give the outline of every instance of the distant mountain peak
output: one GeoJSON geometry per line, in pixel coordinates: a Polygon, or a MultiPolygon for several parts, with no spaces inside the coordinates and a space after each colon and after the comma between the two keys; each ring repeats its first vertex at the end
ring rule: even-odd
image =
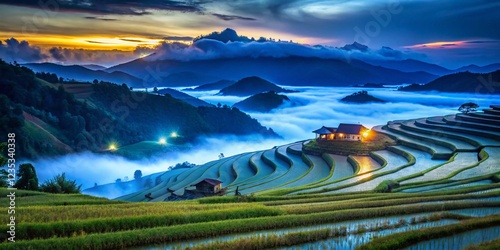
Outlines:
{"type": "Polygon", "coordinates": [[[341,47],[341,49],[349,51],[356,50],[363,52],[369,51],[368,50],[368,46],[361,44],[357,42],[353,42],[352,44],[346,44],[345,46],[341,47]]]}
{"type": "Polygon", "coordinates": [[[238,37],[238,36],[237,32],[233,29],[229,28],[227,28],[224,30],[219,34],[224,35],[230,36],[237,37],[238,37]]]}
{"type": "Polygon", "coordinates": [[[225,43],[238,41],[239,42],[249,42],[253,40],[245,36],[239,36],[237,32],[234,30],[230,28],[226,28],[226,29],[220,32],[215,31],[207,35],[203,35],[198,37],[193,40],[195,42],[200,40],[207,39],[216,40],[225,43]]]}

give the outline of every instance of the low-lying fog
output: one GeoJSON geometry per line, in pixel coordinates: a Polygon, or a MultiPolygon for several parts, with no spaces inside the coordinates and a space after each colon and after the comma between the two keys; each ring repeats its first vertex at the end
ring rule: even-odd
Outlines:
{"type": "MultiPolygon", "coordinates": [[[[293,87],[283,86],[286,88],[300,91],[301,92],[285,94],[291,99],[292,105],[286,105],[269,113],[248,113],[259,121],[265,126],[273,128],[284,139],[265,139],[249,136],[242,138],[231,136],[203,138],[200,144],[189,152],[184,152],[159,156],[152,159],[145,159],[141,161],[131,161],[117,156],[86,153],[65,156],[57,158],[39,160],[33,163],[37,170],[40,182],[64,171],[69,179],[75,179],[86,188],[92,187],[95,183],[99,184],[112,183],[119,177],[123,180],[126,175],[132,181],[134,170],[141,169],[143,176],[166,170],[170,166],[186,161],[197,164],[201,164],[218,159],[219,154],[223,153],[226,157],[244,152],[268,149],[274,146],[315,137],[311,131],[322,126],[336,126],[340,123],[360,123],[368,127],[383,124],[390,120],[395,120],[434,116],[456,113],[459,106],[463,103],[471,101],[477,103],[483,108],[500,101],[500,95],[488,95],[429,93],[396,92],[394,88],[375,89],[363,88],[293,87]],[[365,104],[346,104],[339,102],[342,97],[361,90],[366,90],[372,95],[389,103],[365,104]]],[[[230,105],[244,99],[240,97],[215,95],[218,91],[202,92],[191,92],[187,93],[214,104],[220,103],[230,105]]]]}
{"type": "MultiPolygon", "coordinates": [[[[370,88],[338,87],[334,88],[324,87],[300,87],[282,86],[287,89],[297,90],[301,92],[285,94],[290,98],[292,105],[281,107],[268,114],[248,112],[251,116],[259,120],[264,126],[271,127],[276,132],[291,141],[302,140],[313,136],[312,131],[324,125],[334,127],[341,123],[360,123],[368,127],[384,124],[388,121],[424,117],[444,115],[456,113],[459,106],[466,102],[475,102],[485,109],[491,104],[498,103],[500,95],[486,95],[441,93],[437,92],[419,93],[398,91],[394,88],[370,88]],[[342,98],[353,93],[366,89],[369,94],[386,101],[388,103],[349,104],[338,102],[342,98]]],[[[210,103],[216,104],[219,102],[230,106],[235,103],[244,99],[246,97],[223,96],[216,96],[217,91],[209,92],[186,92],[210,103]]]]}

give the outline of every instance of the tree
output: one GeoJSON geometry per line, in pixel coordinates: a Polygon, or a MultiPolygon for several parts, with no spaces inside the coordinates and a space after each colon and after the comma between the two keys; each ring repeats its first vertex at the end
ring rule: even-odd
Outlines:
{"type": "Polygon", "coordinates": [[[7,144],[5,143],[1,143],[0,146],[0,167],[4,166],[8,162],[7,158],[3,155],[4,149],[5,148],[7,144]]]}
{"type": "Polygon", "coordinates": [[[96,79],[94,79],[93,82],[93,84],[98,84],[100,82],[96,79]]]}
{"type": "Polygon", "coordinates": [[[158,88],[155,86],[153,90],[154,93],[158,93],[158,88]]]}
{"type": "Polygon", "coordinates": [[[142,171],[140,170],[136,170],[134,173],[134,179],[137,181],[141,180],[142,176],[142,171]]]}
{"type": "Polygon", "coordinates": [[[22,164],[19,166],[19,170],[18,172],[19,178],[14,187],[19,189],[30,190],[38,190],[38,178],[36,172],[36,171],[33,165],[29,163],[25,163],[27,164],[22,164]]]}
{"type": "Polygon", "coordinates": [[[42,184],[40,188],[43,192],[56,193],[63,193],[67,194],[74,193],[80,193],[81,189],[81,185],[77,185],[76,180],[67,180],[64,173],[61,174],[57,175],[52,179],[48,180],[42,184]]]}
{"type": "Polygon", "coordinates": [[[5,188],[9,186],[8,177],[8,173],[5,169],[1,169],[0,172],[0,187],[4,187],[5,188]]]}
{"type": "Polygon", "coordinates": [[[479,106],[478,104],[470,102],[469,102],[461,105],[458,110],[459,111],[463,113],[467,114],[471,112],[475,112],[479,106]]]}
{"type": "MultiPolygon", "coordinates": [[[[1,169],[0,172],[0,187],[8,187],[8,173],[5,169],[1,169]]],[[[0,167],[3,167],[6,163],[7,165],[8,159],[3,155],[3,151],[6,145],[6,143],[2,143],[1,145],[0,143],[0,167]]]]}

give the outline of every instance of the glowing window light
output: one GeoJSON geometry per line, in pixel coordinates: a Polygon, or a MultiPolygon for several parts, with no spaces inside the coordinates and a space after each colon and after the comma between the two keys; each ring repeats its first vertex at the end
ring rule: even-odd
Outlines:
{"type": "Polygon", "coordinates": [[[369,133],[369,129],[367,132],[366,130],[363,134],[363,137],[368,137],[369,133]]]}

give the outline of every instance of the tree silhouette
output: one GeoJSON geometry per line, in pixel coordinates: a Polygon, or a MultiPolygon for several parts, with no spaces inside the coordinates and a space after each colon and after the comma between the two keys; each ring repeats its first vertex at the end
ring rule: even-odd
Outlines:
{"type": "Polygon", "coordinates": [[[14,187],[19,189],[30,190],[38,190],[38,179],[35,168],[32,164],[26,163],[27,164],[22,164],[19,166],[19,170],[18,172],[19,178],[14,187]]]}
{"type": "Polygon", "coordinates": [[[77,185],[76,180],[70,180],[66,179],[65,174],[66,173],[62,173],[55,176],[54,178],[43,183],[40,188],[43,192],[56,193],[67,193],[65,194],[74,193],[80,193],[81,189],[81,185],[77,185]]]}
{"type": "Polygon", "coordinates": [[[478,104],[470,102],[469,102],[461,105],[458,110],[459,111],[463,113],[467,114],[471,112],[475,112],[479,106],[478,104]]]}
{"type": "Polygon", "coordinates": [[[136,170],[134,173],[134,179],[137,181],[141,180],[142,176],[142,171],[140,170],[136,170]]]}

